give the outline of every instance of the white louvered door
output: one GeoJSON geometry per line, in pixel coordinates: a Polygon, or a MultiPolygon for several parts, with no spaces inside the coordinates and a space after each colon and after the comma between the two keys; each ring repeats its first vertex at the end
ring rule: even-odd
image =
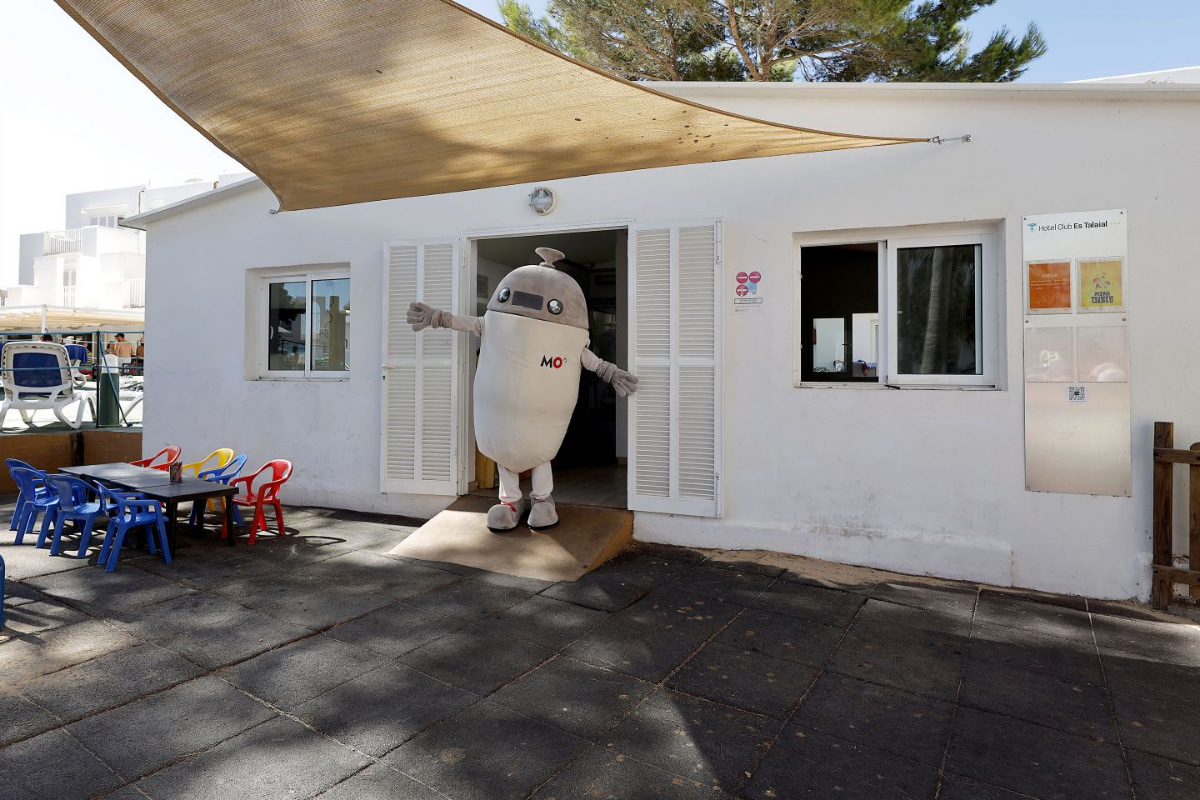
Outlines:
{"type": "Polygon", "coordinates": [[[723,509],[720,478],[722,457],[721,424],[721,377],[720,228],[716,221],[631,227],[629,256],[630,338],[629,360],[631,371],[639,377],[638,389],[629,403],[630,461],[628,492],[630,510],[719,517],[723,509]]]}
{"type": "Polygon", "coordinates": [[[458,252],[455,243],[446,241],[424,243],[394,242],[386,245],[383,333],[381,454],[380,491],[448,495],[459,494],[459,471],[458,467],[460,355],[462,334],[446,329],[427,329],[415,334],[406,320],[408,305],[418,300],[438,309],[456,311],[458,292],[458,252]]]}

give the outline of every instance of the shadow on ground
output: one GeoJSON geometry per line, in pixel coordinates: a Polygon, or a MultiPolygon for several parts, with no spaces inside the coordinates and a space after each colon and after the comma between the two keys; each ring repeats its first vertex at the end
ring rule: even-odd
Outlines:
{"type": "Polygon", "coordinates": [[[1128,606],[899,576],[779,557],[765,560],[653,546],[627,553],[576,583],[551,583],[387,556],[413,523],[361,514],[291,508],[286,537],[264,536],[253,546],[182,537],[174,564],[130,550],[114,573],[26,545],[0,544],[10,571],[0,646],[0,798],[322,798],[326,800],[549,798],[792,798],[995,800],[1070,798],[1194,798],[1200,795],[1200,628],[1128,606]]]}

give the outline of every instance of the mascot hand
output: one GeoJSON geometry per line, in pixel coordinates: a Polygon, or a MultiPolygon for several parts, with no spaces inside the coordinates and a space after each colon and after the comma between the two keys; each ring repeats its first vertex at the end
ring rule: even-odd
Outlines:
{"type": "Polygon", "coordinates": [[[439,312],[427,304],[419,302],[412,302],[409,306],[406,319],[407,323],[411,324],[414,332],[420,331],[434,324],[439,312]]]}
{"type": "Polygon", "coordinates": [[[638,378],[634,375],[624,370],[617,369],[610,380],[611,384],[619,396],[625,397],[635,392],[638,384],[638,378]]]}

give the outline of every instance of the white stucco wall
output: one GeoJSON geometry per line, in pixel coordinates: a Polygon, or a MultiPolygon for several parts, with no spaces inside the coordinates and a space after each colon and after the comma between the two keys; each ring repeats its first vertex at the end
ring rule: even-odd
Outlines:
{"type": "Polygon", "coordinates": [[[199,457],[218,445],[245,451],[253,464],[284,456],[297,466],[285,500],[428,516],[451,499],[379,494],[381,254],[388,240],[599,223],[720,217],[724,227],[724,273],[760,269],[766,305],[763,315],[726,315],[724,350],[725,518],[717,520],[638,513],[635,532],[640,539],[712,547],[765,548],[900,570],[1105,597],[1147,596],[1150,535],[1150,434],[1154,420],[1175,420],[1179,442],[1200,441],[1200,351],[1200,320],[1194,308],[1200,285],[1193,240],[1200,173],[1193,142],[1200,118],[1200,94],[1147,88],[1136,93],[1026,90],[702,86],[671,88],[703,102],[816,128],[903,136],[974,134],[972,144],[912,145],[677,168],[554,181],[561,205],[551,218],[538,219],[525,204],[530,185],[270,216],[275,199],[261,187],[149,218],[147,339],[156,356],[149,362],[144,445],[149,453],[170,442],[199,457]],[[1002,234],[1002,389],[993,391],[818,389],[793,387],[793,236],[802,233],[989,220],[1002,234]],[[1026,492],[1023,454],[1021,216],[1106,208],[1128,208],[1134,497],[1126,499],[1026,492]],[[342,262],[352,267],[354,367],[348,380],[336,382],[249,382],[243,377],[245,269],[342,262]]]}

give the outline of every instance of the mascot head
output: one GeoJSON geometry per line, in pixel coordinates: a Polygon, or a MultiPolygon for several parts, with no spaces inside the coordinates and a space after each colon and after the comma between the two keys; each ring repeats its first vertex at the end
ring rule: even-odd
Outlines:
{"type": "Polygon", "coordinates": [[[518,315],[589,330],[589,317],[585,298],[581,288],[573,278],[555,268],[553,263],[565,257],[562,252],[545,247],[534,250],[543,260],[542,264],[519,267],[501,279],[487,307],[488,311],[518,315]]]}

